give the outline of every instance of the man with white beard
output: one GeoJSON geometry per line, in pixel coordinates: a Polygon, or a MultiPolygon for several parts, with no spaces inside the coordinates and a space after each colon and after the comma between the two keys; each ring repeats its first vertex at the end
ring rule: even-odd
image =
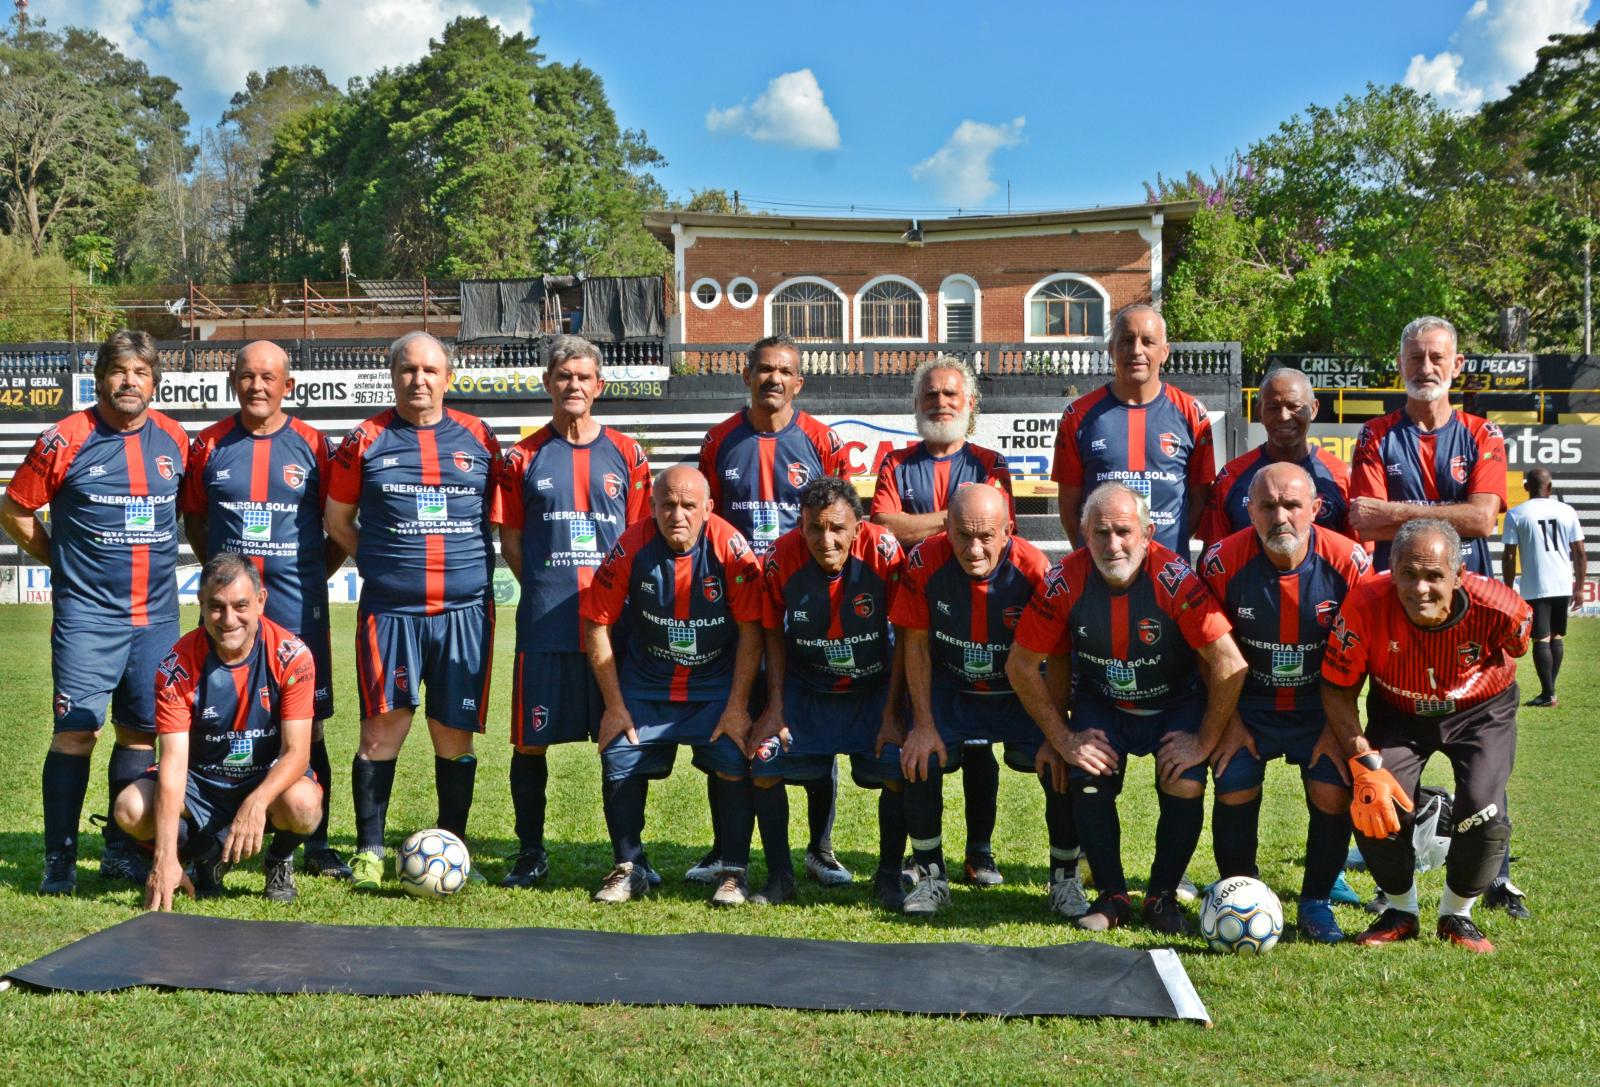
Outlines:
{"type": "MultiPolygon", "coordinates": [[[[881,462],[869,514],[870,520],[891,532],[906,550],[945,529],[950,497],[960,488],[971,485],[992,486],[1005,493],[1010,527],[1015,529],[1015,512],[1010,473],[1002,454],[967,441],[975,426],[979,395],[974,371],[957,356],[939,355],[920,363],[913,375],[913,415],[922,442],[888,452],[881,462]]],[[[978,886],[993,886],[1004,882],[992,854],[991,839],[996,820],[999,766],[988,743],[975,743],[963,751],[962,778],[966,814],[965,879],[978,886]]]]}

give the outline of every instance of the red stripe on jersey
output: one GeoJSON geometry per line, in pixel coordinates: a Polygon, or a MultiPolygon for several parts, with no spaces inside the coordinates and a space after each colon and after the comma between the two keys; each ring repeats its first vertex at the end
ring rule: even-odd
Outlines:
{"type": "MultiPolygon", "coordinates": [[[[988,609],[989,581],[975,579],[971,581],[970,623],[969,636],[972,641],[980,645],[988,644],[989,622],[988,609]]],[[[991,689],[989,682],[985,680],[975,680],[973,684],[974,690],[987,691],[991,689]]]]}
{"type": "MultiPolygon", "coordinates": [[[[149,545],[136,544],[131,546],[130,595],[130,614],[132,626],[145,626],[149,624],[148,606],[149,600],[150,564],[149,545]]],[[[147,496],[149,492],[141,442],[137,433],[125,438],[124,449],[130,496],[139,497],[147,496]]]]}
{"type": "MultiPolygon", "coordinates": [[[[271,459],[273,443],[269,440],[253,440],[250,485],[250,501],[255,502],[266,502],[269,497],[269,490],[271,479],[271,459]]],[[[252,556],[251,561],[256,566],[258,574],[265,579],[265,559],[260,556],[252,556]]]]}
{"type": "MultiPolygon", "coordinates": [[[[486,630],[482,652],[485,660],[492,663],[494,635],[497,617],[494,603],[491,598],[485,606],[486,630]]],[[[477,705],[477,723],[479,732],[485,731],[487,718],[488,698],[492,676],[493,667],[484,667],[484,679],[477,705]]]]}
{"type": "Polygon", "coordinates": [[[516,746],[523,746],[524,711],[523,696],[523,675],[524,653],[519,651],[515,653],[513,675],[511,743],[516,746]]]}
{"type": "Polygon", "coordinates": [[[247,667],[248,661],[240,666],[229,668],[230,678],[234,688],[236,703],[234,719],[231,728],[235,733],[244,731],[248,718],[250,703],[247,684],[251,676],[251,669],[247,667]]]}
{"type": "Polygon", "coordinates": [[[368,685],[368,705],[373,716],[387,712],[390,708],[385,697],[384,666],[377,639],[375,617],[369,614],[365,619],[366,653],[369,664],[367,671],[368,685]]]}
{"type": "MultiPolygon", "coordinates": [[[[692,554],[675,555],[673,570],[674,582],[673,617],[680,621],[688,621],[691,616],[691,600],[694,562],[692,554]]],[[[687,701],[690,671],[685,665],[675,664],[669,690],[669,701],[676,702],[687,701]]],[[[770,456],[764,452],[764,456],[769,460],[770,456]]]]}
{"type": "Polygon", "coordinates": [[[950,485],[950,460],[946,459],[934,462],[933,489],[934,511],[944,511],[948,504],[948,493],[950,485]]]}
{"type": "Polygon", "coordinates": [[[1135,407],[1127,410],[1127,471],[1144,471],[1146,467],[1146,421],[1145,408],[1135,407]]]}
{"type": "MultiPolygon", "coordinates": [[[[832,640],[841,639],[844,635],[841,613],[844,603],[844,575],[842,571],[838,576],[828,579],[829,611],[830,618],[827,637],[832,640]]],[[[849,676],[841,676],[835,680],[833,686],[836,691],[849,691],[851,681],[849,676]]]]}
{"type": "MultiPolygon", "coordinates": [[[[444,609],[445,581],[445,543],[443,535],[429,534],[425,536],[425,614],[430,615],[441,614],[444,609]]],[[[441,480],[436,438],[434,431],[418,428],[417,432],[420,457],[421,483],[426,486],[438,486],[441,480]]]]}
{"type": "MultiPolygon", "coordinates": [[[[1129,656],[1129,612],[1127,593],[1112,593],[1110,597],[1110,617],[1112,640],[1112,657],[1120,661],[1127,661],[1129,656]]],[[[1117,705],[1130,708],[1134,703],[1120,700],[1117,705]]],[[[1142,433],[1142,420],[1140,427],[1142,433]]]]}
{"type": "MultiPolygon", "coordinates": [[[[1278,577],[1278,611],[1280,619],[1279,644],[1299,646],[1300,640],[1300,575],[1292,574],[1278,577]]],[[[1292,711],[1295,707],[1295,692],[1292,688],[1282,687],[1275,692],[1275,708],[1281,711],[1292,711]]]]}
{"type": "Polygon", "coordinates": [[[592,508],[590,497],[590,448],[573,447],[572,453],[574,511],[579,512],[590,512],[592,508]]]}
{"type": "Polygon", "coordinates": [[[1419,434],[1418,451],[1418,462],[1422,488],[1425,496],[1430,502],[1437,502],[1439,498],[1435,463],[1437,434],[1419,434]]]}
{"type": "Polygon", "coordinates": [[[775,462],[777,447],[777,441],[775,437],[758,436],[759,472],[759,499],[763,501],[773,501],[775,497],[775,462]]]}

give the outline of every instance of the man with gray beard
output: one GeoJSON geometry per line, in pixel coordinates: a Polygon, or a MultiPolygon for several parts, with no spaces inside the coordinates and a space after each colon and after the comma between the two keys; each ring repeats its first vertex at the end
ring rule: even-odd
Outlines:
{"type": "MultiPolygon", "coordinates": [[[[913,415],[922,442],[887,453],[881,463],[869,514],[871,521],[892,533],[906,550],[944,530],[950,497],[960,488],[971,485],[992,486],[1005,493],[1010,527],[1016,528],[1010,472],[1002,454],[967,441],[974,429],[979,397],[974,371],[959,357],[940,354],[920,364],[913,374],[913,415]]],[[[965,876],[969,883],[991,887],[1004,881],[992,855],[991,838],[996,819],[999,767],[988,743],[973,743],[963,752],[962,777],[967,826],[965,876]]]]}

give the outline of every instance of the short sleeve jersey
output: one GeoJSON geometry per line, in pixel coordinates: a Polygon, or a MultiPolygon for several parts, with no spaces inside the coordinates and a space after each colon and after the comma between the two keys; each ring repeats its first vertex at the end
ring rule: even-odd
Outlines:
{"type": "Polygon", "coordinates": [[[969,576],[956,558],[947,534],[942,532],[921,542],[910,552],[901,586],[891,607],[891,622],[907,628],[927,631],[933,690],[983,694],[1009,694],[1013,692],[1005,670],[1019,621],[1036,588],[1042,584],[1049,563],[1035,546],[1018,536],[1011,535],[993,571],[981,579],[969,576]]]}
{"type": "Polygon", "coordinates": [[[1320,674],[1328,633],[1349,590],[1370,576],[1370,561],[1363,546],[1344,536],[1313,525],[1306,557],[1291,570],[1279,570],[1264,551],[1254,528],[1242,529],[1206,550],[1200,564],[1201,577],[1223,606],[1249,668],[1240,701],[1244,708],[1263,711],[1304,712],[1321,711],[1320,674]]]}
{"type": "Polygon", "coordinates": [[[1016,524],[1011,475],[1005,460],[998,452],[968,442],[951,454],[937,458],[928,452],[926,442],[894,450],[887,452],[880,465],[869,514],[892,513],[923,514],[946,511],[951,495],[959,488],[970,485],[989,485],[1005,492],[1011,523],[1016,524]]]}
{"type": "MultiPolygon", "coordinates": [[[[1251,485],[1259,471],[1274,463],[1264,445],[1231,460],[1217,476],[1199,526],[1199,535],[1207,548],[1224,538],[1249,526],[1248,498],[1251,485]]],[[[1310,475],[1321,504],[1314,523],[1332,532],[1356,538],[1348,523],[1349,467],[1331,453],[1320,447],[1313,447],[1310,456],[1296,463],[1310,475]]]]}
{"type": "Polygon", "coordinates": [[[549,424],[515,444],[506,456],[498,479],[499,507],[496,523],[522,531],[521,594],[517,614],[517,650],[525,652],[582,652],[579,598],[593,580],[594,572],[628,526],[650,516],[651,478],[647,457],[636,441],[610,427],[602,427],[599,435],[585,445],[572,444],[549,424]]]}
{"type": "Polygon", "coordinates": [[[184,513],[206,514],[208,554],[230,552],[253,559],[268,591],[265,615],[293,631],[308,630],[308,624],[327,621],[327,594],[323,510],[330,477],[330,455],[326,438],[312,426],[292,417],[272,434],[256,435],[243,428],[236,414],[207,428],[194,440],[179,503],[184,513]]]}
{"type": "Polygon", "coordinates": [[[1351,590],[1330,634],[1322,669],[1324,681],[1343,688],[1357,686],[1370,675],[1377,695],[1404,713],[1425,717],[1447,716],[1479,704],[1509,688],[1516,680],[1515,658],[1524,655],[1530,643],[1532,608],[1503,583],[1464,572],[1451,618],[1441,627],[1424,629],[1411,622],[1396,593],[1391,574],[1386,572],[1351,590]]]}
{"type": "Polygon", "coordinates": [[[488,602],[494,561],[491,523],[500,450],[496,437],[479,418],[447,408],[439,423],[417,427],[391,409],[360,424],[346,437],[334,458],[328,497],[359,508],[358,568],[363,579],[362,607],[385,613],[428,615],[488,602]]]}
{"type": "Polygon", "coordinates": [[[1528,600],[1571,596],[1574,572],[1571,555],[1572,544],[1584,542],[1584,533],[1575,510],[1569,505],[1553,498],[1545,497],[1532,499],[1510,510],[1506,515],[1503,534],[1503,545],[1517,547],[1521,567],[1520,580],[1521,595],[1528,600]]]}
{"type": "MultiPolygon", "coordinates": [[[[1358,436],[1351,479],[1351,497],[1371,497],[1391,501],[1430,505],[1465,503],[1474,494],[1491,494],[1498,499],[1501,511],[1506,507],[1506,453],[1500,427],[1482,418],[1457,411],[1443,427],[1424,433],[1402,408],[1380,418],[1364,424],[1358,436]]],[[[1462,539],[1462,556],[1468,570],[1491,577],[1493,572],[1487,539],[1462,539]]],[[[1374,556],[1375,569],[1388,570],[1391,542],[1378,541],[1374,556]]]]}
{"type": "Polygon", "coordinates": [[[1084,498],[1103,483],[1121,483],[1142,494],[1149,502],[1156,540],[1177,553],[1187,553],[1190,541],[1183,537],[1190,513],[1189,487],[1213,483],[1215,472],[1212,429],[1203,403],[1165,382],[1156,397],[1148,404],[1133,406],[1118,402],[1108,384],[1069,403],[1058,426],[1051,479],[1059,485],[1081,488],[1084,498]]]}
{"type": "Polygon", "coordinates": [[[7,493],[22,508],[32,511],[48,505],[54,615],[58,623],[82,622],[142,626],[178,620],[176,573],[179,542],[177,498],[185,470],[189,441],[181,427],[169,417],[152,409],[141,427],[127,432],[113,430],[92,407],[73,414],[41,433],[12,480],[7,493]]]}
{"type": "Polygon", "coordinates": [[[806,483],[825,475],[843,476],[848,468],[842,439],[831,428],[798,409],[789,424],[774,434],[760,432],[750,424],[747,411],[741,411],[714,427],[707,435],[700,450],[698,468],[708,482],[715,511],[743,535],[759,557],[768,553],[781,535],[796,526],[800,519],[799,493],[806,483]]]}
{"type": "Polygon", "coordinates": [[[708,517],[697,542],[684,554],[671,550],[651,518],[629,526],[597,570],[580,606],[583,618],[603,626],[623,623],[625,646],[617,666],[623,693],[642,699],[675,702],[725,701],[731,686],[740,623],[762,621],[761,567],[743,536],[714,513],[708,517]]]}
{"type": "Polygon", "coordinates": [[[204,776],[224,780],[248,778],[266,772],[281,752],[283,720],[311,720],[314,710],[315,667],[308,647],[283,627],[263,617],[254,647],[241,663],[229,666],[218,659],[203,626],[185,635],[161,663],[155,676],[157,734],[190,733],[189,769],[204,776]]]}
{"type": "Polygon", "coordinates": [[[1186,561],[1159,543],[1151,542],[1139,574],[1126,588],[1112,589],[1098,573],[1087,548],[1078,548],[1054,566],[1029,604],[1017,633],[1018,643],[1042,655],[1070,655],[1074,691],[1086,690],[1125,709],[1148,715],[1187,698],[1202,687],[1194,650],[1217,641],[1231,628],[1220,606],[1186,561]]]}
{"type": "Polygon", "coordinates": [[[880,526],[863,521],[841,572],[830,575],[814,560],[798,527],[785,534],[765,560],[763,625],[784,634],[786,677],[815,692],[838,693],[876,688],[887,681],[893,651],[889,616],[905,564],[905,556],[895,537],[880,526]]]}

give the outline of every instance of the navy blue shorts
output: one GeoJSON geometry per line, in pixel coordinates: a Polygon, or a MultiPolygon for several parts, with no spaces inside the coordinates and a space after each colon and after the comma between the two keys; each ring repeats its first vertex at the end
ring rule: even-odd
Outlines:
{"type": "Polygon", "coordinates": [[[884,687],[860,693],[825,693],[812,691],[796,683],[785,683],[784,710],[792,741],[786,752],[775,737],[763,744],[750,764],[751,773],[758,778],[780,778],[786,781],[811,781],[830,776],[836,755],[851,755],[852,777],[865,788],[880,785],[885,781],[900,780],[899,747],[887,744],[881,757],[873,751],[881,724],[888,690],[884,687]]]}
{"type": "MultiPolygon", "coordinates": [[[[218,778],[191,771],[187,775],[184,799],[184,810],[198,831],[219,836],[231,826],[242,803],[267,775],[270,767],[239,778],[218,778]]],[[[156,783],[159,781],[159,767],[153,766],[143,772],[142,777],[156,783]]],[[[316,775],[308,768],[304,777],[316,782],[316,775]]],[[[268,832],[272,829],[269,819],[268,832]]]]}
{"type": "Polygon", "coordinates": [[[113,724],[153,733],[155,728],[155,686],[158,667],[182,635],[177,619],[134,627],[126,618],[101,625],[55,623],[51,633],[52,669],[54,689],[54,732],[97,731],[104,725],[108,703],[113,724]]]}
{"type": "Polygon", "coordinates": [[[1260,787],[1264,781],[1267,763],[1280,756],[1301,769],[1301,779],[1345,787],[1338,768],[1326,754],[1321,755],[1315,765],[1308,765],[1311,753],[1324,730],[1326,719],[1322,710],[1284,711],[1247,708],[1241,704],[1239,713],[1256,744],[1260,758],[1253,757],[1243,748],[1235,754],[1220,777],[1214,776],[1215,789],[1221,795],[1260,787]]]}
{"type": "Polygon", "coordinates": [[[585,654],[570,652],[532,652],[518,651],[515,656],[513,683],[510,740],[517,746],[542,746],[596,740],[604,703],[585,654]]]}
{"type": "MultiPolygon", "coordinates": [[[[966,747],[1000,743],[1004,745],[1004,762],[1011,769],[1030,774],[1035,773],[1035,757],[1045,737],[1014,693],[976,694],[935,688],[931,693],[931,706],[935,726],[946,749],[947,761],[942,772],[953,772],[961,766],[963,752],[966,747]]],[[[930,772],[939,772],[936,755],[930,757],[930,772]]]]}
{"type": "Polygon", "coordinates": [[[479,604],[426,617],[370,611],[363,605],[359,610],[356,636],[358,685],[363,720],[399,708],[413,708],[424,704],[427,717],[451,728],[480,733],[484,731],[493,651],[494,610],[479,604]],[[425,703],[418,690],[426,686],[425,703]]]}
{"type": "MultiPolygon", "coordinates": [[[[1207,698],[1204,691],[1149,716],[1130,713],[1085,691],[1080,691],[1075,698],[1069,726],[1074,732],[1097,728],[1104,732],[1112,746],[1122,758],[1125,771],[1127,757],[1153,755],[1159,749],[1162,736],[1169,732],[1198,732],[1204,716],[1207,698]]],[[[1202,762],[1182,773],[1181,779],[1204,783],[1209,769],[1208,763],[1202,762]]],[[[1076,766],[1071,766],[1069,776],[1079,779],[1096,777],[1076,766]]]]}
{"type": "Polygon", "coordinates": [[[725,701],[679,703],[639,699],[624,694],[624,700],[638,736],[638,743],[630,743],[625,733],[601,751],[602,777],[608,782],[639,776],[658,779],[668,776],[673,768],[678,747],[686,745],[694,748],[694,765],[708,773],[719,773],[741,778],[747,775],[749,763],[740,748],[725,736],[712,745],[710,738],[725,708],[725,701]]]}

